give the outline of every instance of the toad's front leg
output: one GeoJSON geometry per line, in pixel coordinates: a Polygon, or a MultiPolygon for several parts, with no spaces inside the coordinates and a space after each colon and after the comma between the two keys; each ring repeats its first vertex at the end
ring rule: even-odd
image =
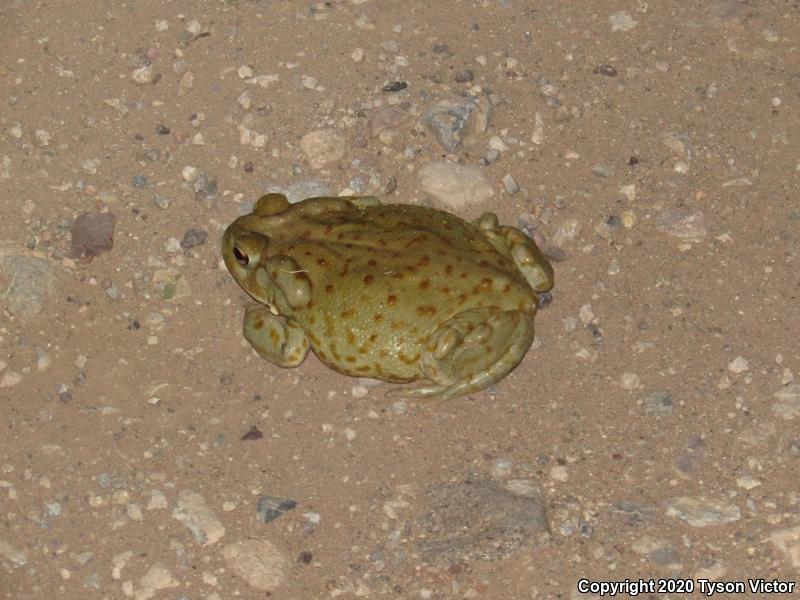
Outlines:
{"type": "Polygon", "coordinates": [[[246,309],[243,327],[245,338],[260,356],[281,367],[295,367],[302,363],[310,348],[309,342],[302,328],[293,320],[272,314],[267,307],[260,305],[251,305],[246,309]]]}

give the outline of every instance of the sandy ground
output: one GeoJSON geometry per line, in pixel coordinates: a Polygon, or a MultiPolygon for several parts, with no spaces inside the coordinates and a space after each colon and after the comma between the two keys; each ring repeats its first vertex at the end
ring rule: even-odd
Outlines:
{"type": "Polygon", "coordinates": [[[654,580],[645,598],[699,597],[703,579],[743,583],[756,578],[795,583],[800,577],[800,396],[798,262],[800,152],[800,4],[791,1],[403,2],[360,0],[325,2],[112,2],[4,2],[0,8],[0,425],[0,598],[230,599],[235,598],[594,598],[577,581],[654,580]],[[444,204],[421,185],[419,170],[436,160],[474,166],[491,186],[491,198],[450,208],[467,219],[489,210],[543,239],[557,271],[552,304],[537,315],[537,340],[517,371],[486,392],[443,403],[386,400],[386,388],[334,373],[312,356],[296,370],[282,370],[255,356],[241,337],[241,318],[248,300],[220,263],[220,232],[266,189],[301,185],[378,195],[388,202],[444,204]],[[448,151],[423,119],[433,104],[466,95],[490,100],[488,127],[448,151]],[[97,222],[113,226],[113,241],[86,258],[74,244],[78,216],[85,213],[111,213],[97,222]],[[321,129],[336,137],[321,165],[301,145],[302,137],[321,129]]]}

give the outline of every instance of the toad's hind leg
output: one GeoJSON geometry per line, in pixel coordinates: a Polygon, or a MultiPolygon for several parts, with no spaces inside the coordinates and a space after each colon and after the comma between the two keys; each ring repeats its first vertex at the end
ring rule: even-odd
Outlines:
{"type": "Polygon", "coordinates": [[[281,367],[295,367],[302,363],[311,347],[303,329],[295,322],[273,314],[264,305],[251,305],[246,309],[243,326],[244,337],[261,357],[281,367]]]}
{"type": "Polygon", "coordinates": [[[445,400],[484,389],[497,382],[508,374],[519,364],[533,341],[533,314],[517,310],[496,312],[489,309],[475,309],[455,316],[446,322],[431,336],[430,341],[420,360],[421,371],[431,383],[414,387],[393,389],[391,395],[436,400],[445,400]]]}

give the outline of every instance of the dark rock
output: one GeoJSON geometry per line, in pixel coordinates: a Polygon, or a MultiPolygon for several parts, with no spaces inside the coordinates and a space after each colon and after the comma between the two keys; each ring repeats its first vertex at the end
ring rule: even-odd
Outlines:
{"type": "Polygon", "coordinates": [[[180,243],[181,247],[185,249],[193,248],[194,247],[205,244],[208,238],[208,234],[206,231],[192,228],[185,232],[184,236],[180,243]]]}
{"type": "Polygon", "coordinates": [[[264,523],[269,523],[282,515],[289,510],[294,509],[297,505],[296,500],[278,498],[267,495],[263,495],[258,499],[257,506],[257,514],[259,519],[264,523]]]}
{"type": "Polygon", "coordinates": [[[460,83],[466,83],[471,82],[474,78],[474,74],[472,70],[468,69],[464,69],[457,72],[454,77],[455,82],[460,83]]]}
{"type": "Polygon", "coordinates": [[[403,81],[390,81],[385,84],[382,88],[382,92],[398,92],[406,89],[408,86],[407,82],[403,81]]]}
{"type": "Polygon", "coordinates": [[[76,218],[71,228],[72,246],[72,257],[87,262],[91,262],[93,258],[104,252],[110,251],[113,247],[113,241],[115,226],[117,218],[113,213],[83,213],[76,218]]]}

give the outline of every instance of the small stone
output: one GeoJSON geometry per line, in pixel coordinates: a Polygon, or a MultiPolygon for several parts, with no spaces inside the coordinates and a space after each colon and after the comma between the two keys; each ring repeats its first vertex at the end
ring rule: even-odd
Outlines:
{"type": "Polygon", "coordinates": [[[520,189],[519,185],[511,174],[506,174],[502,180],[506,193],[513,194],[519,191],[520,189]]]}
{"type": "Polygon", "coordinates": [[[607,178],[612,177],[613,173],[610,168],[606,166],[601,164],[597,164],[592,167],[592,173],[596,176],[602,178],[607,178]]]}
{"type": "Polygon", "coordinates": [[[694,150],[689,142],[689,137],[687,133],[681,132],[666,132],[662,138],[663,144],[677,156],[690,160],[694,157],[694,150]]]}
{"type": "Polygon", "coordinates": [[[652,393],[647,396],[644,401],[645,411],[649,416],[658,417],[668,416],[674,412],[674,403],[668,391],[659,390],[652,393]]]}
{"type": "Polygon", "coordinates": [[[89,262],[98,255],[113,249],[113,241],[116,222],[116,216],[112,213],[81,213],[71,226],[71,238],[72,245],[71,256],[89,262]]]}
{"type": "Polygon", "coordinates": [[[294,509],[298,504],[295,500],[278,498],[268,495],[264,495],[258,498],[257,507],[257,514],[260,521],[264,523],[268,523],[276,519],[289,510],[294,509]]]}
{"type": "Polygon", "coordinates": [[[146,506],[146,510],[159,510],[166,509],[168,505],[167,499],[163,492],[159,490],[152,490],[150,493],[150,497],[146,506]]]}
{"type": "Polygon", "coordinates": [[[152,199],[154,205],[163,210],[168,209],[171,203],[171,201],[168,197],[160,195],[154,195],[152,199]]]}
{"type": "Polygon", "coordinates": [[[487,129],[491,112],[491,104],[486,96],[467,96],[459,98],[441,100],[426,111],[423,120],[436,135],[441,145],[449,152],[454,152],[461,147],[477,144],[481,136],[487,129]]]}
{"type": "Polygon", "coordinates": [[[184,181],[189,182],[194,182],[200,175],[200,170],[196,167],[189,165],[183,167],[181,174],[184,181]]]}
{"type": "Polygon", "coordinates": [[[27,562],[27,557],[24,552],[19,550],[0,538],[0,556],[13,563],[19,566],[24,566],[27,562]]]}
{"type": "Polygon", "coordinates": [[[180,583],[175,579],[169,570],[157,564],[150,567],[146,574],[140,579],[140,588],[136,593],[135,600],[149,600],[156,595],[157,591],[172,588],[179,587],[180,583]]]}
{"type": "Polygon", "coordinates": [[[737,521],[741,518],[741,512],[736,506],[721,498],[695,497],[682,496],[673,498],[667,502],[667,515],[677,518],[694,527],[702,527],[729,523],[737,521]]]}
{"type": "Polygon", "coordinates": [[[777,531],[771,534],[768,539],[777,549],[783,553],[791,566],[796,569],[800,568],[800,525],[795,526],[777,531]]]}
{"type": "Polygon", "coordinates": [[[462,69],[455,74],[454,78],[455,82],[460,83],[466,83],[471,82],[474,78],[474,74],[472,70],[468,69],[462,69]]]}
{"type": "Polygon", "coordinates": [[[407,82],[403,81],[391,81],[384,84],[381,91],[389,93],[398,92],[406,89],[408,86],[407,82]]]}
{"type": "Polygon", "coordinates": [[[52,135],[49,131],[41,129],[36,129],[33,134],[33,140],[34,144],[38,146],[43,147],[49,146],[52,140],[52,135]]]}
{"type": "Polygon", "coordinates": [[[660,540],[645,536],[636,541],[633,545],[632,548],[636,553],[646,557],[650,561],[656,564],[663,565],[679,565],[680,561],[679,556],[673,544],[667,540],[660,540]]]}
{"type": "Polygon", "coordinates": [[[339,160],[344,156],[345,148],[345,140],[333,130],[317,130],[304,135],[300,142],[300,146],[311,166],[315,169],[320,169],[330,164],[339,160]]]}
{"type": "Polygon", "coordinates": [[[252,67],[248,65],[243,65],[238,68],[237,75],[242,79],[249,79],[253,78],[254,74],[252,67]]]}
{"type": "Polygon", "coordinates": [[[575,219],[569,219],[560,224],[551,240],[555,246],[562,246],[575,239],[580,232],[581,228],[580,222],[575,219]]]}
{"type": "Polygon", "coordinates": [[[169,25],[168,21],[164,20],[156,20],[155,23],[155,27],[156,31],[160,32],[164,32],[168,30],[169,29],[169,25]]]}
{"type": "Polygon", "coordinates": [[[185,249],[193,248],[194,247],[205,244],[208,238],[208,234],[206,231],[192,228],[186,231],[180,243],[180,246],[185,249]]]}
{"type": "Polygon", "coordinates": [[[314,90],[317,85],[317,80],[315,77],[307,75],[301,75],[301,82],[302,86],[308,89],[314,90]]]}
{"type": "Polygon", "coordinates": [[[493,190],[482,171],[475,167],[454,164],[447,162],[435,162],[424,165],[419,171],[418,175],[421,187],[427,193],[432,195],[452,209],[458,209],[471,204],[476,204],[484,201],[493,195],[493,190]]]}
{"type": "Polygon", "coordinates": [[[197,543],[207,546],[214,544],[225,534],[225,528],[207,504],[204,498],[199,493],[185,489],[179,493],[176,505],[172,512],[172,516],[183,523],[189,530],[197,543]]]}
{"type": "Polygon", "coordinates": [[[779,400],[772,407],[773,412],[782,419],[790,420],[800,415],[800,383],[792,383],[785,386],[773,395],[779,400]]]}
{"type": "Polygon", "coordinates": [[[748,362],[743,356],[738,356],[727,365],[727,369],[734,374],[738,374],[748,370],[749,366],[748,362]]]}
{"type": "Polygon", "coordinates": [[[619,11],[608,17],[612,27],[612,31],[621,31],[625,32],[635,27],[639,23],[634,20],[628,12],[624,11],[619,11]]]}
{"type": "Polygon", "coordinates": [[[633,202],[636,197],[635,184],[629,184],[621,187],[619,191],[621,195],[628,199],[628,201],[633,202]]]}
{"type": "Polygon", "coordinates": [[[500,458],[495,460],[491,470],[491,474],[493,478],[500,479],[509,477],[512,472],[513,460],[509,458],[500,458]]]}
{"type": "Polygon", "coordinates": [[[703,239],[707,234],[703,215],[700,211],[689,215],[684,211],[680,209],[667,209],[658,215],[655,220],[656,227],[671,236],[679,238],[688,241],[697,241],[703,239]]]}
{"type": "Polygon", "coordinates": [[[364,49],[360,48],[356,48],[351,54],[350,56],[354,63],[358,63],[362,62],[365,57],[365,53],[364,49]]]}
{"type": "Polygon", "coordinates": [[[131,76],[134,82],[140,85],[148,85],[154,83],[155,77],[152,66],[150,65],[145,65],[132,71],[131,76]]]}
{"type": "Polygon", "coordinates": [[[262,539],[246,539],[225,546],[221,552],[226,564],[235,574],[243,579],[253,588],[264,591],[270,591],[278,587],[284,581],[288,567],[288,561],[278,549],[269,541],[262,539]]]}
{"type": "Polygon", "coordinates": [[[550,470],[549,474],[551,479],[555,481],[562,483],[568,481],[568,472],[565,466],[561,465],[554,465],[550,470]]]}
{"type": "Polygon", "coordinates": [[[736,479],[737,486],[747,490],[749,490],[762,485],[761,481],[750,475],[740,475],[736,479]]]}
{"type": "Polygon", "coordinates": [[[638,376],[634,373],[627,372],[622,374],[621,381],[621,387],[626,390],[634,390],[639,388],[640,384],[640,380],[638,376]]]}
{"type": "Polygon", "coordinates": [[[604,64],[600,64],[594,68],[593,73],[596,74],[600,74],[604,76],[611,77],[617,77],[617,70],[612,66],[604,64]]]}
{"type": "Polygon", "coordinates": [[[140,189],[147,187],[149,183],[148,179],[145,175],[141,174],[136,174],[132,179],[132,187],[140,189]]]}
{"type": "Polygon", "coordinates": [[[0,388],[8,388],[13,387],[17,385],[22,382],[23,378],[22,374],[15,371],[10,371],[10,370],[3,373],[2,378],[0,378],[0,388]]]}

